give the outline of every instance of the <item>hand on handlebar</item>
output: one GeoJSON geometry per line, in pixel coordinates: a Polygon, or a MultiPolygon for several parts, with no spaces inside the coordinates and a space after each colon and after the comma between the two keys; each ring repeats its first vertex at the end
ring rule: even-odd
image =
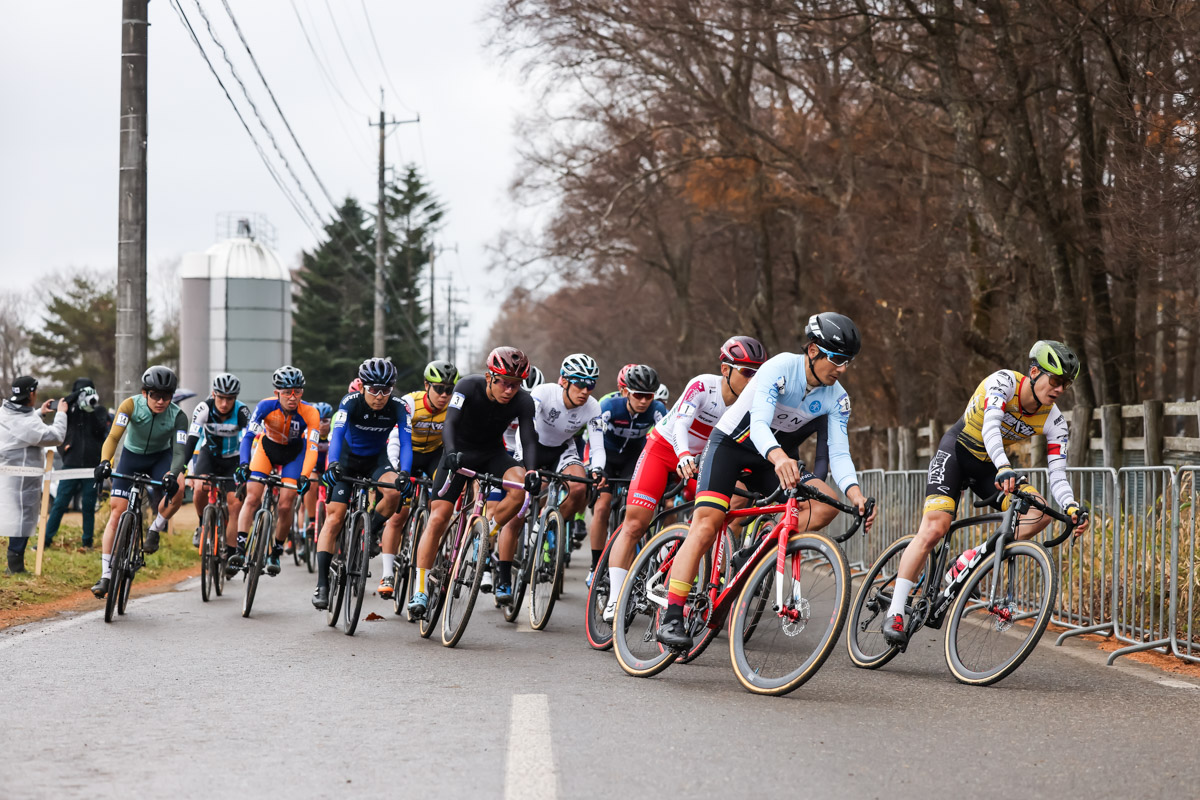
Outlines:
{"type": "Polygon", "coordinates": [[[998,470],[995,479],[995,485],[998,490],[1007,493],[1011,493],[1017,489],[1020,479],[1019,474],[1010,466],[998,470]]]}
{"type": "Polygon", "coordinates": [[[541,489],[541,477],[537,470],[530,470],[525,473],[524,482],[525,490],[531,494],[536,494],[541,489]]]}
{"type": "Polygon", "coordinates": [[[1086,510],[1082,509],[1075,504],[1071,504],[1063,511],[1071,517],[1073,528],[1073,536],[1077,538],[1086,532],[1090,527],[1090,516],[1086,510]]]}
{"type": "Polygon", "coordinates": [[[864,533],[870,530],[876,517],[878,508],[876,504],[872,504],[869,513],[867,508],[869,500],[862,492],[858,486],[851,486],[849,491],[846,496],[856,508],[860,517],[866,516],[863,525],[864,533]]]}
{"type": "Polygon", "coordinates": [[[690,454],[686,454],[679,459],[676,471],[685,482],[697,476],[698,468],[696,457],[690,454]]]}
{"type": "Polygon", "coordinates": [[[800,469],[797,461],[787,456],[780,447],[770,452],[770,460],[780,481],[780,485],[785,489],[794,489],[800,481],[800,469]]]}
{"type": "Polygon", "coordinates": [[[605,473],[603,469],[593,468],[589,470],[589,476],[595,483],[595,489],[602,489],[607,486],[607,482],[605,473]]]}

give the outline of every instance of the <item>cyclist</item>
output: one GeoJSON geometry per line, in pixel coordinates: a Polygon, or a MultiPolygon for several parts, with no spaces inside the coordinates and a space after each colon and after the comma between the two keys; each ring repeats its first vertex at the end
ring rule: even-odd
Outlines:
{"type": "Polygon", "coordinates": [[[319,414],[314,406],[302,400],[305,384],[304,374],[294,366],[286,365],[276,369],[272,376],[274,396],[261,400],[253,411],[247,434],[243,437],[240,452],[241,462],[235,472],[235,478],[246,487],[246,495],[239,515],[236,551],[227,561],[226,575],[231,577],[244,567],[248,534],[267,485],[248,479],[252,476],[264,477],[278,468],[285,485],[279,490],[277,527],[272,548],[267,557],[266,569],[267,575],[276,576],[280,570],[279,560],[291,526],[296,497],[307,490],[312,469],[316,462],[320,423],[319,414]]]}
{"type": "MultiPolygon", "coordinates": [[[[1016,489],[1035,494],[1006,456],[1005,443],[1022,441],[1040,433],[1046,437],[1050,493],[1077,525],[1076,537],[1088,529],[1088,514],[1078,506],[1065,472],[1069,435],[1067,423],[1055,403],[1078,376],[1080,368],[1078,356],[1062,342],[1043,340],[1035,342],[1029,354],[1029,376],[1005,368],[990,374],[975,390],[962,417],[944,434],[930,462],[922,520],[917,533],[901,557],[892,601],[881,629],[889,644],[907,644],[905,602],[930,552],[947,533],[963,490],[968,487],[981,498],[1016,489]]],[[[1050,517],[1033,508],[1019,522],[1017,538],[1030,539],[1052,522],[1050,517]]]]}
{"type": "Polygon", "coordinates": [[[735,402],[766,357],[766,350],[758,340],[748,336],[735,336],[728,339],[720,349],[719,374],[701,374],[688,381],[687,388],[668,413],[648,435],[635,467],[627,497],[624,524],[609,556],[610,599],[603,613],[604,620],[612,622],[618,594],[634,556],[637,543],[648,528],[672,475],[677,474],[685,481],[691,481],[697,473],[696,456],[704,450],[714,425],[729,406],[735,402]]]}
{"type": "MultiPolygon", "coordinates": [[[[590,395],[596,386],[599,370],[596,360],[583,352],[566,356],[562,363],[558,383],[542,383],[530,392],[535,404],[534,426],[537,438],[533,467],[581,477],[585,475],[580,449],[575,437],[576,432],[584,428],[588,430],[589,470],[594,477],[603,477],[606,461],[600,403],[590,395]]],[[[572,520],[587,501],[587,484],[570,482],[566,485],[567,495],[558,507],[564,520],[572,520]]],[[[496,588],[496,599],[502,604],[512,601],[511,582],[502,560],[496,588]]],[[[504,532],[514,543],[520,534],[521,520],[513,518],[504,532]]]]}
{"type": "MultiPolygon", "coordinates": [[[[849,396],[838,381],[861,348],[861,336],[855,324],[845,315],[827,312],[811,316],[806,329],[808,344],[802,353],[782,353],[764,362],[737,401],[722,415],[703,454],[698,478],[695,508],[687,537],[675,556],[668,584],[668,605],[656,634],[657,641],[673,649],[690,649],[693,640],[683,621],[684,606],[697,574],[700,557],[711,548],[729,510],[732,491],[744,470],[750,474],[742,479],[750,489],[766,494],[781,485],[790,489],[802,482],[829,495],[833,490],[794,459],[800,438],[799,431],[806,423],[823,415],[832,415],[834,424],[830,426],[830,458],[833,477],[850,502],[863,512],[867,501],[860,488],[848,446],[849,396]]],[[[818,530],[828,525],[838,513],[834,508],[811,502],[801,529],[818,530]]],[[[875,515],[873,511],[864,524],[869,531],[875,515]]]]}
{"type": "MultiPolygon", "coordinates": [[[[485,374],[466,377],[457,382],[443,426],[444,455],[434,477],[428,524],[420,539],[417,557],[417,581],[408,608],[411,618],[423,618],[428,606],[425,580],[448,526],[454,505],[467,479],[454,471],[461,467],[501,477],[510,482],[524,482],[526,491],[535,492],[541,485],[533,463],[537,450],[533,419],[534,401],[521,385],[529,372],[529,362],[523,352],[514,347],[502,346],[490,351],[485,374]],[[503,433],[514,419],[518,421],[524,456],[524,467],[503,448],[503,433]]],[[[523,501],[521,490],[508,491],[493,512],[493,530],[501,528],[518,513],[523,501]]],[[[511,584],[511,568],[516,542],[515,537],[501,536],[499,541],[501,582],[511,584]]]]}
{"type": "MultiPolygon", "coordinates": [[[[618,380],[619,388],[617,395],[606,397],[601,404],[603,431],[603,447],[606,453],[606,473],[608,477],[626,480],[631,478],[650,430],[664,418],[666,407],[654,397],[659,383],[658,373],[648,365],[629,365],[618,380]]],[[[585,584],[590,585],[609,533],[608,527],[614,491],[610,484],[600,488],[594,504],[590,531],[591,565],[585,584]]]]}
{"type": "MultiPolygon", "coordinates": [[[[163,483],[162,491],[153,486],[148,493],[149,505],[158,512],[144,536],[143,549],[146,554],[157,552],[161,532],[166,529],[168,521],[182,505],[183,493],[180,479],[191,451],[186,449],[188,423],[186,415],[172,400],[179,383],[176,374],[168,367],[158,365],[149,367],[142,375],[140,394],[125,399],[117,408],[112,426],[102,447],[101,458],[93,473],[98,484],[113,473],[112,461],[119,443],[124,439],[123,449],[116,471],[121,474],[145,474],[163,483]]],[[[123,478],[114,478],[112,487],[109,518],[103,535],[100,580],[90,588],[96,598],[104,598],[109,588],[112,550],[119,518],[126,509],[132,482],[123,478]]]]}
{"type": "Polygon", "coordinates": [[[383,483],[393,483],[395,488],[379,489],[378,500],[370,516],[369,532],[372,558],[376,553],[376,544],[388,518],[393,515],[400,502],[402,490],[406,491],[413,457],[408,414],[404,403],[393,395],[397,370],[388,359],[375,357],[365,360],[359,367],[358,376],[363,385],[363,392],[345,395],[335,415],[331,431],[328,464],[323,480],[330,489],[327,504],[327,517],[320,533],[317,551],[317,585],[311,601],[315,608],[324,609],[328,604],[328,573],[337,541],[354,487],[345,477],[368,478],[383,483]],[[398,427],[399,459],[393,460],[388,447],[388,436],[398,427]]]}
{"type": "MultiPolygon", "coordinates": [[[[250,419],[250,408],[239,401],[240,381],[234,374],[222,373],[213,378],[210,396],[196,405],[194,409],[185,449],[189,453],[194,452],[202,437],[203,443],[195,458],[195,475],[210,475],[224,477],[232,477],[240,461],[239,454],[241,439],[245,433],[250,419]]],[[[225,539],[224,558],[236,551],[237,522],[241,504],[231,486],[226,496],[229,512],[228,524],[225,539]]],[[[204,509],[208,503],[208,494],[198,482],[194,487],[194,504],[198,520],[202,519],[204,509]]],[[[193,546],[199,546],[200,527],[196,528],[193,546]]]]}
{"type": "MultiPolygon", "coordinates": [[[[317,458],[313,469],[309,476],[310,484],[320,479],[327,467],[327,455],[329,447],[329,437],[334,409],[330,404],[323,402],[313,404],[318,413],[320,420],[320,430],[317,448],[317,458]]],[[[318,491],[305,492],[303,499],[306,516],[308,521],[305,532],[305,539],[311,533],[315,537],[315,524],[317,511],[318,491]]],[[[303,560],[306,556],[305,545],[301,544],[300,558],[303,560]]]]}
{"type": "MultiPolygon", "coordinates": [[[[443,451],[442,432],[449,401],[459,374],[457,368],[449,361],[435,360],[426,365],[423,375],[425,390],[408,393],[400,399],[406,409],[407,432],[411,442],[412,458],[409,474],[431,477],[441,459],[443,451]]],[[[410,493],[405,492],[405,503],[389,519],[385,527],[382,544],[383,575],[377,592],[381,598],[391,598],[394,590],[393,568],[402,529],[411,511],[410,493]]],[[[401,429],[398,425],[389,436],[387,444],[389,457],[393,463],[399,463],[401,452],[401,429]]]]}
{"type": "Polygon", "coordinates": [[[655,400],[664,404],[664,406],[668,402],[670,395],[668,387],[664,384],[660,383],[655,393],[655,400]]]}

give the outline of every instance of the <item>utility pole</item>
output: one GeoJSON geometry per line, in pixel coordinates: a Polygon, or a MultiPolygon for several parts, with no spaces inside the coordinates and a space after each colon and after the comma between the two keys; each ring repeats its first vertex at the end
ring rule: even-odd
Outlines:
{"type": "Polygon", "coordinates": [[[446,289],[447,315],[447,340],[448,358],[452,363],[456,363],[458,334],[461,329],[467,327],[467,321],[454,311],[454,307],[464,302],[459,288],[448,285],[446,289]]]}
{"type": "Polygon", "coordinates": [[[369,126],[379,126],[378,196],[374,285],[374,308],[373,357],[385,357],[384,284],[386,225],[385,202],[385,140],[387,127],[420,122],[419,113],[415,119],[386,121],[384,107],[384,89],[380,87],[381,105],[378,123],[368,121],[369,126]]]}
{"type": "Polygon", "coordinates": [[[118,265],[116,355],[114,408],[126,397],[138,393],[142,371],[146,369],[147,347],[146,269],[147,253],[147,179],[146,158],[147,136],[148,0],[122,0],[122,42],[120,96],[118,265]]]}
{"type": "Polygon", "coordinates": [[[430,287],[429,302],[429,332],[428,359],[433,360],[435,356],[436,304],[436,278],[435,269],[436,255],[448,251],[458,252],[458,245],[456,244],[452,247],[447,247],[434,245],[430,247],[429,260],[430,287]]]}

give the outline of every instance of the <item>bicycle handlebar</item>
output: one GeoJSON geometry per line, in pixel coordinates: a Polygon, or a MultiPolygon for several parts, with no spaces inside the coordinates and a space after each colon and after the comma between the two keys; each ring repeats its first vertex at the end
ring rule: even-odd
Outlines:
{"type": "Polygon", "coordinates": [[[225,483],[237,484],[237,480],[232,476],[219,476],[211,475],[196,475],[187,477],[188,480],[194,480],[219,485],[225,483]]]}
{"type": "MultiPolygon", "coordinates": [[[[1070,536],[1077,526],[1071,517],[1050,507],[1040,496],[1017,489],[1010,493],[1012,497],[1023,500],[1033,507],[1065,525],[1064,530],[1059,535],[1040,543],[1045,547],[1051,548],[1060,544],[1070,536]]],[[[987,498],[975,501],[974,506],[978,508],[992,507],[1000,508],[1001,498],[1004,492],[999,491],[987,498]]],[[[1027,482],[1027,477],[1023,476],[1019,479],[1020,484],[1027,482]]],[[[1081,513],[1086,514],[1086,510],[1080,507],[1081,513]]]]}
{"type": "MultiPolygon", "coordinates": [[[[507,489],[519,490],[524,492],[525,497],[520,510],[516,516],[523,517],[530,503],[530,495],[525,490],[523,484],[505,480],[489,474],[478,473],[467,468],[459,467],[456,472],[466,477],[475,479],[487,485],[500,486],[507,489]]],[[[450,480],[446,480],[436,495],[440,498],[444,496],[451,482],[450,480]]]]}
{"type": "Polygon", "coordinates": [[[564,482],[573,482],[591,485],[598,482],[591,478],[578,476],[546,470],[533,470],[540,476],[545,479],[549,479],[560,480],[564,482]]]}
{"type": "Polygon", "coordinates": [[[112,472],[109,477],[118,478],[145,485],[159,487],[163,487],[163,481],[151,479],[148,475],[141,473],[127,474],[112,472]]]}
{"type": "Polygon", "coordinates": [[[859,513],[858,508],[841,502],[835,498],[804,484],[799,484],[793,489],[785,490],[785,495],[790,498],[813,500],[830,506],[855,517],[854,522],[848,530],[841,535],[832,537],[836,542],[841,543],[852,537],[872,514],[876,504],[875,498],[867,498],[863,512],[859,513]]]}

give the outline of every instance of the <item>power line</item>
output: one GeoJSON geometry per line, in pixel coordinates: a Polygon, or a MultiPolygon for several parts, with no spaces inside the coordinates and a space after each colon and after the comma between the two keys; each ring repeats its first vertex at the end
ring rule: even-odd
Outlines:
{"type": "Polygon", "coordinates": [[[327,0],[324,3],[333,26],[340,45],[354,76],[367,97],[369,103],[373,101],[370,93],[367,89],[358,72],[348,49],[347,48],[332,10],[327,0]]]}
{"type": "Polygon", "coordinates": [[[364,17],[366,21],[371,40],[385,78],[397,101],[403,108],[411,113],[416,113],[413,109],[407,106],[403,101],[396,87],[391,78],[383,58],[374,33],[371,19],[366,6],[365,0],[360,0],[364,17]]]}
{"type": "Polygon", "coordinates": [[[353,106],[341,91],[324,61],[318,53],[309,34],[294,0],[289,0],[291,6],[299,24],[306,42],[322,74],[328,84],[347,107],[358,116],[364,113],[353,106]]]}

